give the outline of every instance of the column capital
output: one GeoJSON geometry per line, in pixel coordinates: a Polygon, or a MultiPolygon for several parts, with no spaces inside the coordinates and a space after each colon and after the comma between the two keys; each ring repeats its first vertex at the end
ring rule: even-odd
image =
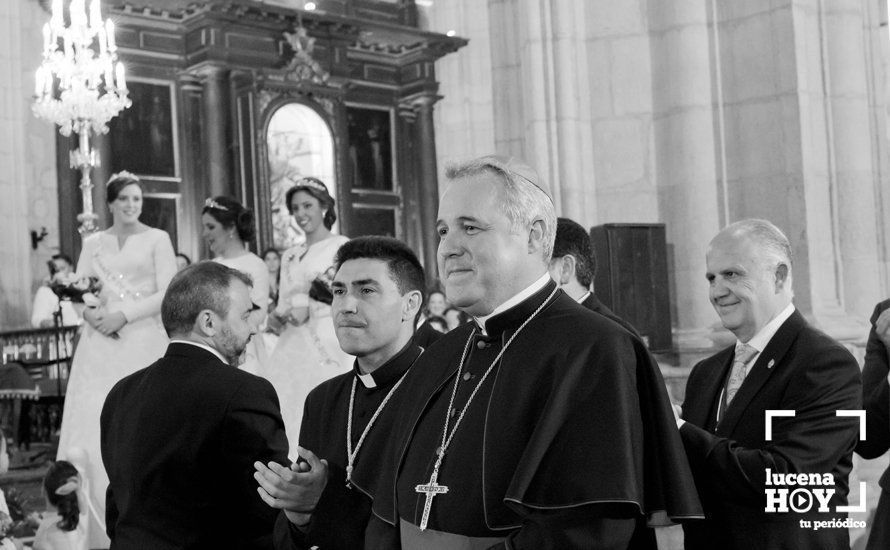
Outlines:
{"type": "Polygon", "coordinates": [[[207,63],[198,66],[190,70],[187,74],[203,83],[212,80],[219,81],[226,80],[229,75],[229,70],[228,66],[207,63]]]}
{"type": "Polygon", "coordinates": [[[202,85],[201,78],[198,74],[186,72],[182,72],[176,76],[182,90],[188,92],[200,92],[202,89],[202,85]]]}
{"type": "Polygon", "coordinates": [[[429,92],[425,91],[407,96],[401,99],[398,106],[400,115],[404,116],[404,113],[408,111],[416,113],[426,110],[431,110],[437,101],[444,97],[433,92],[429,92]]]}

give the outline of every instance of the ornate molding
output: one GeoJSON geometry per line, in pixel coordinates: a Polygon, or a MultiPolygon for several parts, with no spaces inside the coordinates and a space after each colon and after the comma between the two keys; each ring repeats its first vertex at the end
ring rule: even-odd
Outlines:
{"type": "Polygon", "coordinates": [[[320,95],[315,93],[311,90],[297,88],[276,86],[267,86],[266,83],[259,83],[257,90],[257,101],[258,115],[263,116],[266,112],[270,104],[276,101],[284,99],[293,99],[313,103],[321,107],[324,112],[333,120],[336,116],[336,109],[342,98],[326,95],[320,95]]]}
{"type": "Polygon", "coordinates": [[[286,32],[282,34],[293,51],[293,56],[284,69],[286,79],[295,82],[309,82],[319,85],[326,84],[330,76],[312,56],[316,39],[308,36],[306,28],[302,26],[297,26],[293,33],[286,32]]]}
{"type": "Polygon", "coordinates": [[[398,107],[400,116],[412,119],[416,118],[417,113],[425,109],[431,109],[443,96],[437,94],[433,92],[421,92],[402,98],[399,102],[398,107]]]}
{"type": "Polygon", "coordinates": [[[257,95],[257,101],[258,113],[261,114],[265,113],[268,105],[283,95],[279,90],[265,89],[261,89],[257,95]]]}

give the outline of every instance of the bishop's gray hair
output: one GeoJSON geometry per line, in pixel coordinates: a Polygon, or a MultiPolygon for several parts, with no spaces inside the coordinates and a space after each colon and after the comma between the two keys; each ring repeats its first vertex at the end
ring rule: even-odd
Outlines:
{"type": "Polygon", "coordinates": [[[793,255],[790,243],[786,235],[775,225],[768,220],[751,218],[738,221],[726,227],[723,232],[739,237],[743,236],[749,238],[757,244],[760,254],[760,259],[765,262],[783,263],[787,265],[790,273],[793,259],[793,255]]]}
{"type": "Polygon", "coordinates": [[[551,260],[556,233],[557,218],[552,200],[534,180],[538,177],[531,168],[520,162],[512,159],[508,160],[495,156],[487,156],[448,166],[446,170],[446,177],[451,181],[490,172],[503,176],[503,200],[500,204],[502,211],[510,221],[513,231],[526,230],[537,218],[543,221],[543,259],[546,264],[551,260]]]}

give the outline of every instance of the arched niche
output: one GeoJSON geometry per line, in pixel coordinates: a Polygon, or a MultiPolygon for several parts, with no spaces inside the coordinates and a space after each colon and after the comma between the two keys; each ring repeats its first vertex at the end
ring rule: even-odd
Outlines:
{"type": "MultiPolygon", "coordinates": [[[[279,250],[284,250],[300,243],[305,237],[290,215],[285,202],[286,193],[300,178],[310,176],[318,178],[325,183],[332,197],[339,199],[336,176],[334,137],[326,120],[312,107],[297,101],[291,101],[278,106],[269,116],[265,132],[272,226],[272,245],[279,250]]],[[[337,199],[338,211],[341,203],[337,199]]]]}

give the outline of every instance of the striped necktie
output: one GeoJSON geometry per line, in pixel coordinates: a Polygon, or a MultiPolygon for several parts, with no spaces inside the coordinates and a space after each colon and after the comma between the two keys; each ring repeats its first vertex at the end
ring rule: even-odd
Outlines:
{"type": "Polygon", "coordinates": [[[754,355],[758,353],[757,349],[745,343],[739,343],[736,347],[730,376],[727,383],[726,396],[726,405],[728,406],[743,383],[746,375],[746,365],[754,355]]]}

